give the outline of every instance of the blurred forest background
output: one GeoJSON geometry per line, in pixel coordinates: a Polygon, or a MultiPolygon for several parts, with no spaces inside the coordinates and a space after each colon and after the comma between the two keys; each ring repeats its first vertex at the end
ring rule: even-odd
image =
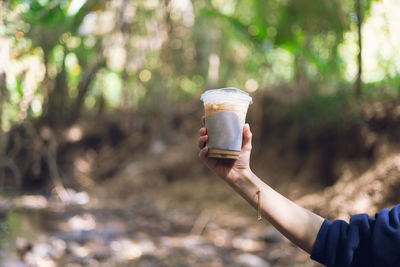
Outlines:
{"type": "Polygon", "coordinates": [[[323,216],[348,219],[351,214],[365,212],[371,215],[381,208],[390,207],[400,200],[400,103],[400,3],[395,0],[310,1],[305,0],[111,0],[17,0],[0,2],[0,235],[1,239],[0,264],[10,266],[317,266],[304,252],[292,245],[264,221],[257,223],[255,211],[197,160],[197,137],[203,110],[199,97],[207,88],[236,87],[251,93],[254,102],[247,117],[253,132],[252,168],[262,179],[292,199],[323,216]]]}

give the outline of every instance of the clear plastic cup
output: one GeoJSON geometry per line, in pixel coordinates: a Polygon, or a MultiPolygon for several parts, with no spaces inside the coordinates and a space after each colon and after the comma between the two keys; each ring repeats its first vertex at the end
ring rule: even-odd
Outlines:
{"type": "Polygon", "coordinates": [[[205,116],[205,124],[209,138],[207,144],[209,148],[208,157],[237,159],[238,156],[241,150],[242,142],[243,128],[249,104],[252,104],[252,98],[245,92],[235,88],[224,88],[220,89],[207,90],[200,98],[204,102],[205,116]]]}

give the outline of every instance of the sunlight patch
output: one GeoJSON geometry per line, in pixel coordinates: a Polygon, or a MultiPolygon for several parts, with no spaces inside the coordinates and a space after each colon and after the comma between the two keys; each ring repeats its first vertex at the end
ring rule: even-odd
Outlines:
{"type": "Polygon", "coordinates": [[[68,7],[67,14],[71,16],[76,14],[86,2],[86,0],[72,0],[69,6],[68,7]]]}

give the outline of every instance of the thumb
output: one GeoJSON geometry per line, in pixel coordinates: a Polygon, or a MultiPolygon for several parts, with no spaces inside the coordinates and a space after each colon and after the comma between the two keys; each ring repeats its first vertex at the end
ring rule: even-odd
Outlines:
{"type": "Polygon", "coordinates": [[[252,139],[252,134],[250,130],[250,127],[248,123],[246,123],[243,128],[243,137],[242,146],[242,150],[247,151],[251,151],[252,147],[252,143],[251,145],[252,139]]]}

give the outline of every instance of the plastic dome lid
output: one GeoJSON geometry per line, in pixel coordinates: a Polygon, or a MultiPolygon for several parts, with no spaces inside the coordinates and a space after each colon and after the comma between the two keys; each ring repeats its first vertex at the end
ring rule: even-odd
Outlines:
{"type": "Polygon", "coordinates": [[[245,104],[249,104],[253,103],[251,98],[249,94],[239,89],[230,87],[229,88],[225,88],[208,90],[202,94],[200,100],[204,102],[205,103],[227,103],[225,102],[232,103],[245,104]]]}

